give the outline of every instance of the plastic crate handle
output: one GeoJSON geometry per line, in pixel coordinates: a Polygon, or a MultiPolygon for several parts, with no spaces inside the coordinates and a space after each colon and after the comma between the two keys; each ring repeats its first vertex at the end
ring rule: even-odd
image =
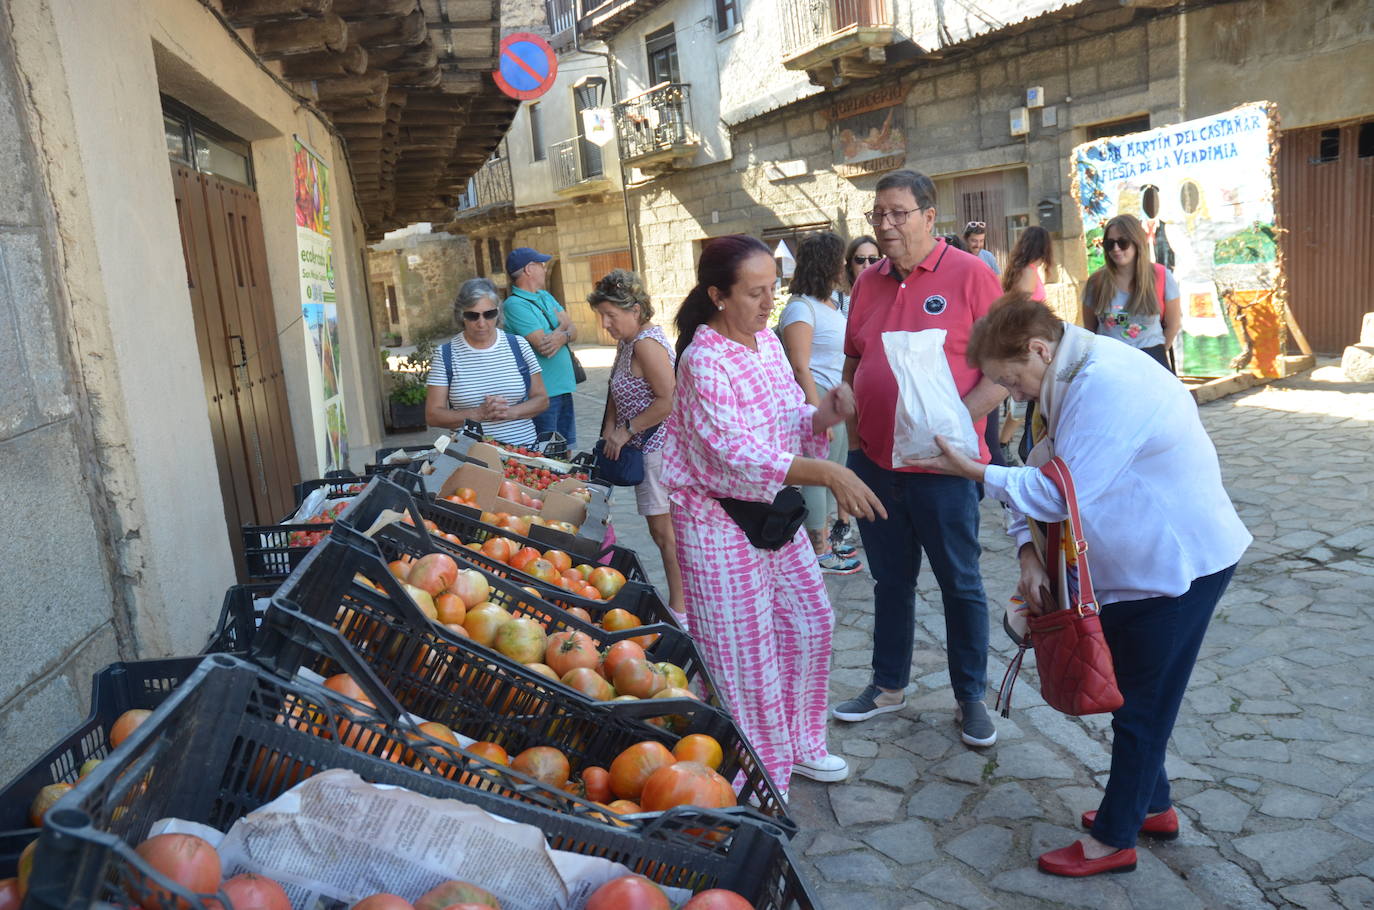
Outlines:
{"type": "Polygon", "coordinates": [[[293,630],[301,630],[324,650],[358,685],[367,695],[380,715],[390,724],[400,727],[412,726],[409,714],[385,685],[336,628],[310,617],[288,601],[274,600],[264,618],[264,625],[271,624],[277,631],[290,637],[293,630]]]}

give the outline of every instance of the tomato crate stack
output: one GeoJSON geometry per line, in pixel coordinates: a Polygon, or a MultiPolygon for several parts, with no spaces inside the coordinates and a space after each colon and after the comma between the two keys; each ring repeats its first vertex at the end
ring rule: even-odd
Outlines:
{"type": "Polygon", "coordinates": [[[720,886],[739,892],[757,908],[810,910],[819,905],[799,875],[782,831],[766,823],[683,806],[652,818],[607,825],[567,808],[580,802],[500,765],[454,751],[417,733],[404,722],[306,680],[287,680],[229,654],[208,656],[117,751],[87,775],[48,815],[32,863],[26,908],[75,908],[103,902],[116,906],[188,907],[209,910],[211,894],[198,896],[155,872],[135,850],[159,819],[174,818],[226,831],[235,821],[324,769],[342,769],[369,783],[396,786],[432,798],[458,801],[537,828],[550,848],[613,860],[664,885],[694,890],[720,886]]]}
{"type": "MultiPolygon", "coordinates": [[[[720,773],[735,783],[742,812],[761,816],[793,833],[797,828],[786,816],[784,803],[752,749],[725,709],[685,697],[616,702],[600,701],[470,639],[454,636],[420,612],[378,558],[338,538],[348,530],[340,527],[277,592],[251,650],[254,662],[282,676],[294,676],[303,668],[322,678],[363,667],[407,712],[437,722],[473,739],[557,747],[577,769],[589,766],[605,767],[635,741],[654,740],[672,746],[683,736],[695,733],[715,738],[723,751],[720,773]],[[544,740],[531,743],[522,737],[541,734],[544,740]]],[[[546,605],[543,615],[571,630],[581,624],[574,618],[558,619],[557,610],[546,605]]],[[[683,633],[659,626],[665,636],[683,633]]]]}
{"type": "Polygon", "coordinates": [[[201,661],[198,657],[114,663],[94,674],[91,692],[91,711],[85,720],[0,790],[0,879],[15,876],[20,852],[39,834],[29,819],[31,805],[44,787],[55,784],[74,784],[89,761],[105,759],[110,751],[110,730],[121,715],[131,709],[153,709],[165,701],[177,685],[192,674],[201,661]]]}

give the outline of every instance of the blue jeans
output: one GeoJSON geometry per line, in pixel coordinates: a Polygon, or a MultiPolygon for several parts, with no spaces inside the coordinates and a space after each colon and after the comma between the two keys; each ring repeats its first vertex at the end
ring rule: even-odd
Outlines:
{"type": "Polygon", "coordinates": [[[1235,566],[1195,580],[1189,590],[1179,597],[1159,597],[1103,605],[1100,622],[1113,659],[1117,681],[1125,702],[1112,716],[1113,739],[1110,775],[1091,834],[1102,843],[1119,848],[1134,846],[1139,828],[1148,814],[1164,811],[1170,806],[1170,787],[1164,763],[1167,745],[1211,615],[1234,573],[1235,566]]]}
{"type": "Polygon", "coordinates": [[[548,407],[542,414],[536,415],[532,418],[537,433],[556,431],[563,435],[570,447],[575,444],[575,421],[572,392],[550,397],[548,407]]]}
{"type": "Polygon", "coordinates": [[[846,463],[880,498],[889,516],[884,520],[858,522],[870,571],[874,578],[873,684],[885,689],[898,690],[908,686],[915,629],[914,602],[922,550],[941,588],[946,627],[949,674],[957,702],[981,701],[985,695],[989,626],[988,610],[979,567],[979,499],[976,486],[971,480],[945,475],[899,472],[880,467],[858,450],[852,450],[846,463]]]}

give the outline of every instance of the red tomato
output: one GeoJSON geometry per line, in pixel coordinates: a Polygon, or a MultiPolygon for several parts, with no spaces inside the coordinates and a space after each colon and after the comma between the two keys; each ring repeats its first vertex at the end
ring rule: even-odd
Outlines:
{"type": "Polygon", "coordinates": [[[229,899],[228,910],[291,910],[291,903],[285,892],[278,883],[270,879],[250,873],[243,873],[226,880],[220,888],[229,899]]]}
{"type": "Polygon", "coordinates": [[[140,725],[147,719],[151,711],[144,709],[131,709],[120,715],[111,728],[109,734],[109,740],[112,748],[117,747],[140,725]]]}
{"type": "Polygon", "coordinates": [[[595,668],[601,660],[594,640],[588,634],[578,630],[567,630],[554,633],[549,637],[544,654],[544,662],[561,678],[572,670],[580,667],[595,668]]]}
{"type": "Polygon", "coordinates": [[[413,905],[397,895],[386,893],[378,893],[365,898],[354,905],[352,910],[414,910],[413,905]]]}
{"type": "Polygon", "coordinates": [[[753,905],[738,893],[723,889],[711,889],[699,893],[682,906],[681,910],[753,910],[753,905]]]}
{"type": "Polygon", "coordinates": [[[22,903],[17,878],[7,878],[0,881],[0,910],[19,910],[22,903]]]}
{"type": "Polygon", "coordinates": [[[406,580],[409,584],[424,590],[433,597],[438,595],[453,585],[459,571],[457,563],[448,555],[441,553],[431,553],[422,557],[411,567],[406,580]]]}
{"type": "Polygon", "coordinates": [[[470,883],[455,880],[443,883],[433,888],[415,902],[415,910],[443,910],[456,906],[470,906],[500,909],[500,902],[488,891],[470,883]]]}
{"type": "MultiPolygon", "coordinates": [[[[165,878],[197,894],[213,894],[219,887],[223,876],[218,852],[204,839],[188,834],[161,834],[145,841],[136,848],[138,855],[150,866],[165,878]]],[[[141,906],[146,910],[158,910],[167,906],[186,908],[190,905],[149,879],[147,883],[148,892],[142,899],[141,906]]]]}
{"type": "Polygon", "coordinates": [[[673,764],[676,760],[671,752],[659,742],[648,740],[634,744],[622,751],[613,761],[610,768],[612,792],[620,799],[638,800],[649,777],[663,766],[673,764]]]}
{"type": "Polygon", "coordinates": [[[631,658],[645,659],[646,655],[644,650],[637,642],[627,640],[614,643],[607,649],[604,660],[604,667],[608,676],[613,679],[616,671],[620,664],[631,658]]]}
{"type": "Polygon", "coordinates": [[[736,804],[735,794],[723,777],[703,764],[692,761],[680,761],[658,769],[648,778],[643,787],[640,802],[645,811],[661,811],[681,805],[709,808],[726,808],[736,804]]]}
{"type": "Polygon", "coordinates": [[[587,797],[595,802],[606,803],[611,799],[610,776],[607,770],[598,766],[589,766],[584,769],[581,776],[587,797]]]}
{"type": "Polygon", "coordinates": [[[642,876],[632,875],[615,879],[598,888],[591,896],[585,906],[585,910],[671,910],[671,905],[666,895],[657,885],[642,876]]]}
{"type": "Polygon", "coordinates": [[[511,767],[555,788],[561,788],[568,780],[571,768],[568,761],[562,752],[555,748],[547,746],[535,746],[527,749],[518,754],[511,763],[511,767]]]}
{"type": "Polygon", "coordinates": [[[685,736],[673,747],[673,754],[680,761],[698,762],[713,770],[718,770],[723,758],[723,750],[718,741],[709,735],[696,733],[685,736]]]}

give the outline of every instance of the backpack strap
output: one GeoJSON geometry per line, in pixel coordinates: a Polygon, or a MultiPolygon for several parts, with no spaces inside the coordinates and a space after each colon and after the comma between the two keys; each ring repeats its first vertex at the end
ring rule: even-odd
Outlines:
{"type": "Polygon", "coordinates": [[[524,383],[526,400],[529,398],[532,383],[530,367],[523,357],[516,336],[510,333],[503,333],[514,358],[521,376],[524,383]]]}
{"type": "Polygon", "coordinates": [[[451,361],[452,347],[451,342],[446,342],[440,346],[440,354],[444,367],[446,384],[451,386],[452,382],[452,365],[451,361]]]}
{"type": "Polygon", "coordinates": [[[1156,292],[1160,310],[1161,321],[1163,320],[1165,312],[1166,284],[1167,284],[1166,273],[1166,266],[1155,262],[1152,266],[1154,273],[1156,292]]]}

